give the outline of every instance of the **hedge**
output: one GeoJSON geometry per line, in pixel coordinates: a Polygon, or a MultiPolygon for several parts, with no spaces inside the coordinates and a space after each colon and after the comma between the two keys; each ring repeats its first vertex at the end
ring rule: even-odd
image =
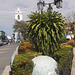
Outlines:
{"type": "Polygon", "coordinates": [[[69,45],[73,45],[71,46],[75,47],[75,40],[70,40],[66,43],[69,45]]]}
{"type": "Polygon", "coordinates": [[[68,67],[71,71],[72,62],[73,56],[73,47],[71,45],[67,45],[67,43],[63,43],[65,44],[61,45],[61,49],[59,51],[55,52],[53,58],[54,56],[54,59],[58,62],[58,66],[59,72],[64,68],[65,64],[70,66],[68,67]],[[66,64],[67,60],[68,61],[68,57],[70,56],[70,60],[69,58],[70,62],[68,62],[70,64],[66,64]],[[71,51],[71,55],[70,53],[71,51]]]}
{"type": "Polygon", "coordinates": [[[37,56],[41,55],[41,53],[31,51],[29,52],[25,52],[27,53],[17,55],[14,60],[12,72],[12,74],[17,75],[30,75],[33,69],[33,63],[31,59],[37,56]]]}
{"type": "Polygon", "coordinates": [[[33,46],[30,42],[26,41],[23,40],[20,45],[18,50],[19,54],[20,55],[16,55],[16,56],[13,63],[12,75],[31,75],[31,74],[33,70],[33,65],[34,65],[32,61],[33,58],[37,56],[42,55],[42,53],[40,52],[35,52],[33,46]]]}
{"type": "MultiPolygon", "coordinates": [[[[25,41],[23,40],[20,45],[19,48],[18,53],[19,51],[19,55],[16,56],[14,60],[13,66],[12,75],[31,75],[33,68],[33,61],[32,63],[31,59],[37,56],[42,55],[42,53],[38,52],[35,51],[34,46],[31,42],[27,41],[25,41]]],[[[70,55],[69,69],[70,68],[71,69],[72,64],[73,52],[72,48],[73,48],[71,44],[67,42],[68,43],[62,43],[60,47],[60,50],[54,53],[54,55],[52,57],[57,61],[58,65],[59,73],[63,68],[65,63],[67,62],[69,55],[70,55]],[[70,54],[70,50],[71,52],[71,56],[70,54]]]]}
{"type": "Polygon", "coordinates": [[[27,52],[35,50],[34,49],[32,43],[28,42],[30,41],[25,41],[23,40],[20,45],[18,49],[18,54],[21,54],[26,52],[27,50],[27,52]]]}

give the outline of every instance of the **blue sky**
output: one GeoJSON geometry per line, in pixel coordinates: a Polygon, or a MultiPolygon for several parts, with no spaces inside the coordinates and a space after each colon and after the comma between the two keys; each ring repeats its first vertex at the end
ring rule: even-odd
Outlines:
{"type": "MultiPolygon", "coordinates": [[[[27,21],[26,20],[28,19],[27,15],[34,11],[37,11],[37,4],[38,0],[0,0],[0,30],[1,30],[5,31],[8,35],[12,35],[13,33],[13,27],[14,23],[15,19],[14,21],[15,15],[15,11],[18,9],[16,8],[20,8],[23,13],[23,20],[27,21]]],[[[74,13],[75,9],[75,0],[63,0],[63,8],[59,9],[58,9],[53,5],[52,4],[53,10],[53,11],[57,11],[62,13],[62,15],[66,16],[67,14],[68,13],[73,11],[74,13]]],[[[50,3],[55,1],[53,0],[43,0],[47,3],[47,2],[50,3]]],[[[44,7],[44,11],[46,8],[47,7],[44,7]]]]}

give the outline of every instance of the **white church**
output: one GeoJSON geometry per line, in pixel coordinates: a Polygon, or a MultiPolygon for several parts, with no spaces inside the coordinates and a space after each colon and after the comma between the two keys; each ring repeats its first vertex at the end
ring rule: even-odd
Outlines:
{"type": "MultiPolygon", "coordinates": [[[[15,21],[19,21],[19,22],[23,20],[23,15],[21,10],[20,9],[19,7],[15,12],[15,21]]],[[[23,40],[23,38],[21,34],[22,33],[16,32],[14,34],[14,41],[17,42],[21,40],[23,40]]]]}

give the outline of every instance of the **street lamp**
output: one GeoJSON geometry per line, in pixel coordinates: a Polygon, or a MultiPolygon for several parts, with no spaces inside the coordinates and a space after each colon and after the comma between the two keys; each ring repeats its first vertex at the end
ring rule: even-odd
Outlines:
{"type": "Polygon", "coordinates": [[[52,12],[53,9],[51,5],[51,3],[49,3],[49,6],[47,10],[49,11],[50,9],[52,12]]]}
{"type": "Polygon", "coordinates": [[[56,5],[56,8],[62,8],[62,5],[63,1],[61,0],[54,0],[54,2],[50,3],[45,3],[43,0],[43,2],[40,0],[37,4],[38,10],[43,10],[43,8],[45,5],[49,5],[48,10],[52,10],[53,9],[51,5],[52,4],[56,5]]]}
{"type": "Polygon", "coordinates": [[[37,6],[39,11],[42,10],[43,10],[43,2],[41,2],[41,0],[37,3],[37,6]]]}
{"type": "Polygon", "coordinates": [[[62,5],[63,1],[61,0],[54,0],[54,5],[56,5],[56,8],[62,8],[62,5]]]}

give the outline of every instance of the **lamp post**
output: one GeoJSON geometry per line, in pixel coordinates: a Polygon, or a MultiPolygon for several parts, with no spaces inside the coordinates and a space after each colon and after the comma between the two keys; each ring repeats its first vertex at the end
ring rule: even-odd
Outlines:
{"type": "Polygon", "coordinates": [[[54,0],[54,2],[50,3],[45,3],[45,2],[40,0],[37,4],[38,10],[41,11],[42,11],[44,6],[47,5],[49,5],[48,10],[52,11],[51,10],[53,9],[51,5],[52,4],[56,5],[56,8],[62,8],[62,5],[63,1],[61,0],[54,0]]]}

